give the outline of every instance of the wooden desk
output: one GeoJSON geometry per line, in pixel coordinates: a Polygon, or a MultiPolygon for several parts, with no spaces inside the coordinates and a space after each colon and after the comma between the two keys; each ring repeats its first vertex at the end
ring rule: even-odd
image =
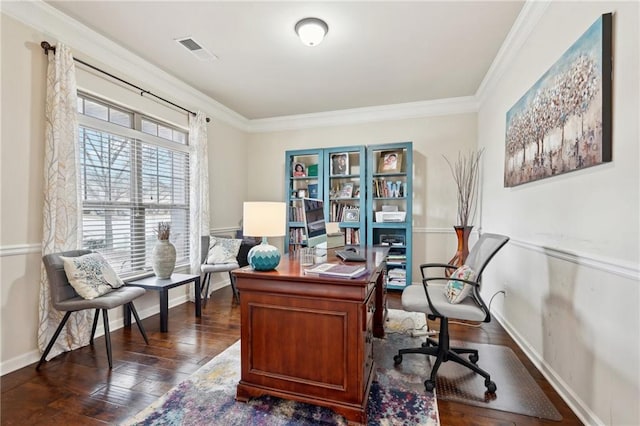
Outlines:
{"type": "MultiPolygon", "coordinates": [[[[366,424],[366,410],[374,369],[372,345],[374,336],[382,338],[385,313],[385,281],[384,276],[387,248],[368,248],[366,251],[368,274],[358,279],[340,279],[305,276],[298,261],[284,257],[276,271],[262,272],[246,267],[233,271],[241,297],[241,379],[237,388],[236,400],[243,401],[265,394],[327,407],[346,417],[350,423],[366,424]]],[[[330,252],[329,261],[340,262],[330,252]]]]}
{"type": "MultiPolygon", "coordinates": [[[[161,279],[155,276],[138,279],[124,282],[127,285],[141,287],[147,290],[159,291],[160,307],[160,326],[161,332],[168,332],[168,290],[191,282],[195,283],[195,309],[196,317],[201,317],[201,302],[200,279],[200,275],[183,274],[173,273],[170,278],[165,279],[161,279]]],[[[127,305],[124,305],[124,326],[130,326],[131,322],[131,312],[127,305]]]]}

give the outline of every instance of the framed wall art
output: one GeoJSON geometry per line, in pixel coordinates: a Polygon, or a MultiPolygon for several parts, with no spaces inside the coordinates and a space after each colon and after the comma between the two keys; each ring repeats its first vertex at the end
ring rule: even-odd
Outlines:
{"type": "Polygon", "coordinates": [[[506,114],[504,186],[510,187],[611,161],[612,157],[612,86],[611,82],[612,62],[612,13],[601,16],[519,100],[506,114]]]}

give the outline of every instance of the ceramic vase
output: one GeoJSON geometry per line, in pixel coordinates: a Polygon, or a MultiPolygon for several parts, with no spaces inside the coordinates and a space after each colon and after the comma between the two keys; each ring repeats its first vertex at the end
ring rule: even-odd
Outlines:
{"type": "MultiPolygon", "coordinates": [[[[457,237],[457,249],[455,254],[448,264],[457,266],[458,267],[463,265],[469,253],[469,237],[472,230],[473,226],[453,226],[457,237]]],[[[454,271],[447,270],[447,276],[454,271]]]]}
{"type": "Polygon", "coordinates": [[[174,270],[176,261],[176,250],[174,245],[168,240],[158,240],[152,252],[152,265],[155,275],[159,278],[164,279],[169,278],[174,270]]]}

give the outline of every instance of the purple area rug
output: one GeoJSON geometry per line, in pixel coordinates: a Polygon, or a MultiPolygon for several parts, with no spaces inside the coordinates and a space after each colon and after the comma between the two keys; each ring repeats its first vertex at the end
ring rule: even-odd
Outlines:
{"type": "MultiPolygon", "coordinates": [[[[346,419],[330,409],[268,396],[252,399],[247,403],[235,401],[236,386],[240,379],[240,341],[238,341],[158,400],[129,420],[124,424],[129,425],[265,425],[273,426],[286,425],[347,425],[346,419]]],[[[367,409],[369,425],[439,425],[436,399],[433,395],[412,390],[410,386],[404,386],[401,376],[392,369],[378,367],[376,380],[372,385],[367,409]]],[[[382,341],[375,340],[374,351],[382,352],[382,341]]],[[[393,353],[386,354],[378,353],[376,357],[381,356],[393,358],[393,353]]]]}

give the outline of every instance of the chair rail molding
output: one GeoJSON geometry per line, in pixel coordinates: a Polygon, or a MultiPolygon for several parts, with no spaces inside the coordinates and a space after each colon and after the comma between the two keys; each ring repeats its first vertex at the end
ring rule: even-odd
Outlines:
{"type": "Polygon", "coordinates": [[[42,249],[42,243],[34,243],[32,244],[28,244],[10,245],[0,246],[0,257],[33,254],[31,253],[41,253],[42,249]]]}
{"type": "Polygon", "coordinates": [[[544,254],[544,255],[580,265],[597,269],[602,271],[638,281],[640,281],[640,265],[613,259],[580,253],[570,251],[555,247],[551,247],[522,240],[512,238],[510,243],[524,249],[544,254]]]}

